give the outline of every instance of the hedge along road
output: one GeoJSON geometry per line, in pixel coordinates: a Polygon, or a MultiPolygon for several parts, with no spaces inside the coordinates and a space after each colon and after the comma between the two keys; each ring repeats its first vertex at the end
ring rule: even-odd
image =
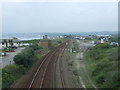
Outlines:
{"type": "Polygon", "coordinates": [[[2,57],[0,57],[0,68],[6,67],[5,66],[10,64],[14,64],[13,57],[14,59],[14,56],[21,52],[24,48],[18,48],[14,50],[16,51],[14,52],[10,52],[6,53],[6,56],[2,57]]]}

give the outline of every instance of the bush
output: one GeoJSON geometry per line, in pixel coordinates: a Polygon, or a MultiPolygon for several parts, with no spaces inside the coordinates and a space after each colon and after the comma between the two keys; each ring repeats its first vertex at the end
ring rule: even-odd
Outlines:
{"type": "Polygon", "coordinates": [[[105,82],[105,78],[102,74],[102,76],[99,76],[97,80],[97,83],[102,84],[106,83],[105,82]]]}
{"type": "Polygon", "coordinates": [[[36,44],[40,42],[40,39],[35,39],[31,40],[24,40],[21,42],[25,43],[29,43],[32,44],[30,43],[36,44]]]}
{"type": "Polygon", "coordinates": [[[74,71],[73,69],[73,73],[76,77],[78,74],[77,70],[78,71],[76,68],[74,71]]]}
{"type": "Polygon", "coordinates": [[[25,67],[30,67],[33,63],[34,62],[35,50],[37,50],[41,48],[37,45],[32,45],[30,46],[25,49],[20,53],[14,57],[14,60],[15,64],[19,65],[23,65],[25,67]]]}
{"type": "Polygon", "coordinates": [[[34,44],[30,46],[33,50],[44,49],[42,47],[38,46],[38,44],[34,44]]]}
{"type": "Polygon", "coordinates": [[[89,37],[86,37],[85,40],[93,40],[89,37]]]}
{"type": "Polygon", "coordinates": [[[20,66],[16,65],[8,65],[10,66],[6,66],[6,67],[2,69],[2,88],[9,88],[11,85],[13,83],[25,73],[26,69],[21,65],[20,66]]]}
{"type": "Polygon", "coordinates": [[[96,48],[107,49],[105,48],[110,48],[110,44],[108,43],[103,43],[96,45],[96,48]]]}
{"type": "Polygon", "coordinates": [[[59,39],[55,39],[51,40],[51,45],[50,50],[51,50],[60,44],[64,42],[64,39],[60,38],[59,39]]]}
{"type": "MultiPolygon", "coordinates": [[[[115,70],[113,70],[106,73],[106,82],[107,86],[109,86],[111,88],[115,88],[119,87],[119,83],[120,75],[119,77],[120,73],[120,71],[119,73],[117,69],[115,70]]],[[[118,90],[119,90],[119,89],[118,88],[118,90]]]]}
{"type": "Polygon", "coordinates": [[[28,67],[32,64],[33,60],[32,62],[32,58],[34,54],[34,53],[33,49],[29,48],[26,48],[24,51],[14,57],[14,60],[15,64],[22,65],[26,66],[24,67],[28,67]],[[30,59],[30,57],[31,57],[31,58],[30,59]]]}
{"type": "Polygon", "coordinates": [[[96,67],[92,73],[92,76],[96,76],[99,75],[101,71],[108,69],[111,64],[109,63],[107,62],[109,61],[104,60],[103,62],[99,62],[96,66],[96,67]]]}
{"type": "Polygon", "coordinates": [[[120,88],[119,84],[120,78],[118,70],[119,66],[119,64],[118,66],[120,54],[118,54],[119,50],[118,49],[120,48],[116,47],[111,48],[108,46],[111,46],[107,43],[103,44],[96,45],[95,47],[93,47],[88,51],[87,52],[86,54],[85,52],[85,56],[84,58],[87,68],[89,71],[92,78],[95,82],[98,88],[115,88],[113,89],[118,90],[118,88],[120,88]]]}
{"type": "Polygon", "coordinates": [[[40,49],[41,47],[40,48],[37,44],[33,44],[35,45],[32,45],[26,48],[20,53],[14,57],[14,61],[16,65],[12,65],[6,66],[7,67],[3,68],[2,77],[3,75],[2,80],[2,81],[3,85],[2,83],[3,88],[8,88],[17,80],[26,72],[28,71],[28,70],[35,61],[36,61],[37,57],[37,53],[35,51],[40,49]]]}
{"type": "Polygon", "coordinates": [[[75,39],[73,42],[73,45],[72,50],[78,52],[79,50],[79,46],[78,48],[79,45],[75,39]]]}

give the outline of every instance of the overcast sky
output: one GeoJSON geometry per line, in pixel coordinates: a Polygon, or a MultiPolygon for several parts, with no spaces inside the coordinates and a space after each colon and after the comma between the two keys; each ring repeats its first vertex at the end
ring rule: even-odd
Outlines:
{"type": "Polygon", "coordinates": [[[25,32],[85,32],[104,31],[117,31],[118,29],[118,3],[116,2],[86,2],[72,3],[66,2],[68,3],[62,2],[48,2],[50,3],[45,2],[41,3],[43,2],[36,3],[38,2],[26,2],[16,3],[10,2],[12,3],[6,3],[2,4],[2,28],[3,32],[8,33],[25,32]]]}

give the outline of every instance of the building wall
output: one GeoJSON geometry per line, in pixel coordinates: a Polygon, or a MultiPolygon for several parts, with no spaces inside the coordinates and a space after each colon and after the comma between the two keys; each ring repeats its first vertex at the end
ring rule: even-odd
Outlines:
{"type": "MultiPolygon", "coordinates": [[[[12,43],[14,44],[12,45],[17,47],[21,45],[18,43],[12,43]]],[[[5,48],[6,46],[5,42],[4,45],[1,43],[0,44],[0,47],[5,48]]],[[[11,46],[8,42],[7,45],[8,47],[11,46]]]]}
{"type": "Polygon", "coordinates": [[[49,48],[51,44],[50,40],[47,40],[39,42],[39,45],[44,48],[46,49],[50,49],[49,48]]]}
{"type": "Polygon", "coordinates": [[[47,49],[48,49],[48,42],[40,42],[39,45],[44,48],[47,49]]]}

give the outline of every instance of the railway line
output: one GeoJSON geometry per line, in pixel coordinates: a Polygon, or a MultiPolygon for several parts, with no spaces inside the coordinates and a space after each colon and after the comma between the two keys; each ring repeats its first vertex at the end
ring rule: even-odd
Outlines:
{"type": "Polygon", "coordinates": [[[65,83],[62,67],[62,59],[63,59],[62,57],[64,54],[66,50],[69,46],[70,45],[70,41],[67,41],[65,42],[60,45],[56,47],[47,54],[40,59],[42,60],[39,60],[38,64],[35,65],[35,69],[34,66],[32,70],[31,68],[31,71],[22,78],[18,83],[13,85],[12,88],[28,88],[28,90],[30,90],[32,88],[65,88],[65,83]],[[60,74],[58,78],[57,77],[56,79],[57,75],[58,71],[59,73],[60,74]],[[61,87],[56,87],[59,85],[55,85],[58,83],[56,82],[60,82],[57,84],[61,84],[59,86],[61,87]],[[59,77],[59,81],[58,79],[59,77]],[[57,68],[59,69],[56,69],[57,68]]]}

